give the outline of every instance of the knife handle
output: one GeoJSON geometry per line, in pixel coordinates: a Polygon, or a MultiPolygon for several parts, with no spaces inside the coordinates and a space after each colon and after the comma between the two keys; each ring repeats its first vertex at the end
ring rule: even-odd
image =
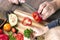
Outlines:
{"type": "Polygon", "coordinates": [[[60,18],[58,19],[53,21],[46,25],[50,28],[48,29],[50,29],[59,25],[60,25],[60,18]]]}

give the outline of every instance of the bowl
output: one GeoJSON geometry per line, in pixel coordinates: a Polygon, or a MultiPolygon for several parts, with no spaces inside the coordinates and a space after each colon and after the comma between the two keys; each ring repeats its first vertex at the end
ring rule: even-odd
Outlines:
{"type": "Polygon", "coordinates": [[[0,28],[5,24],[6,20],[7,19],[1,18],[0,19],[0,28]]]}

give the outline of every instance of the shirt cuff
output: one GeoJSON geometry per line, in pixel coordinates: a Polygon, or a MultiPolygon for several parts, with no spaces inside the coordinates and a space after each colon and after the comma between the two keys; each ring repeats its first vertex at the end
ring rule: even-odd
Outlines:
{"type": "Polygon", "coordinates": [[[47,25],[49,29],[53,28],[59,25],[60,25],[60,19],[56,19],[58,20],[55,20],[51,22],[48,24],[47,25]]]}

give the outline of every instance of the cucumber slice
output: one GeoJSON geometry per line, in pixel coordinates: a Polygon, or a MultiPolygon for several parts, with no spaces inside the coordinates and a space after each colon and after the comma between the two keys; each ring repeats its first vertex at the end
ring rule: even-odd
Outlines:
{"type": "Polygon", "coordinates": [[[17,24],[18,20],[17,16],[16,15],[11,13],[12,14],[7,15],[9,16],[9,22],[11,26],[15,26],[17,24]]]}

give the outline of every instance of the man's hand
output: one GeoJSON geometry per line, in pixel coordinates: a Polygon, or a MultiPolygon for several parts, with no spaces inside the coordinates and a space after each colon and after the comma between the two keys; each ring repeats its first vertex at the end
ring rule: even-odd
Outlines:
{"type": "Polygon", "coordinates": [[[21,2],[19,3],[25,3],[25,0],[7,0],[11,3],[19,4],[17,3],[21,2]]]}
{"type": "Polygon", "coordinates": [[[42,17],[43,20],[45,20],[54,13],[57,9],[56,3],[54,2],[45,2],[43,3],[39,6],[38,13],[40,13],[42,17]]]}

